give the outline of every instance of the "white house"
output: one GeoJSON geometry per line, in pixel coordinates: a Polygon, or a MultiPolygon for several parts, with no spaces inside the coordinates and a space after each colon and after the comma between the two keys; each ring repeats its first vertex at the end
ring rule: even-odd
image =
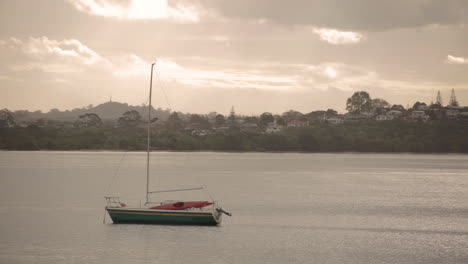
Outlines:
{"type": "Polygon", "coordinates": [[[425,104],[421,104],[417,106],[416,110],[420,111],[424,111],[429,109],[429,107],[425,104]]]}
{"type": "Polygon", "coordinates": [[[246,123],[242,124],[240,128],[242,130],[240,131],[249,132],[257,132],[258,128],[258,125],[254,123],[246,123]]]}
{"type": "Polygon", "coordinates": [[[426,112],[422,111],[412,111],[410,117],[410,118],[414,120],[418,120],[420,119],[425,121],[429,119],[429,116],[424,113],[426,112]]]}
{"type": "Polygon", "coordinates": [[[334,117],[330,117],[332,118],[327,118],[326,121],[327,123],[335,125],[340,124],[342,124],[344,122],[343,119],[334,117]]]}
{"type": "Polygon", "coordinates": [[[396,117],[394,115],[390,115],[380,114],[382,115],[377,115],[376,117],[376,121],[385,121],[392,120],[396,117]]]}
{"type": "Polygon", "coordinates": [[[200,129],[195,129],[197,130],[193,130],[191,133],[192,135],[199,136],[205,136],[211,133],[209,132],[211,131],[200,129]]]}
{"type": "Polygon", "coordinates": [[[291,128],[304,127],[309,126],[309,121],[292,120],[287,122],[287,127],[289,128],[293,127],[291,128]]]}
{"type": "Polygon", "coordinates": [[[283,131],[285,128],[286,127],[282,125],[278,125],[275,120],[274,122],[268,123],[267,127],[265,132],[270,134],[271,133],[277,133],[283,131]]]}
{"type": "Polygon", "coordinates": [[[402,115],[402,111],[396,110],[391,110],[387,112],[386,115],[388,116],[392,116],[397,117],[402,115]]]}
{"type": "Polygon", "coordinates": [[[448,106],[450,107],[447,107],[445,112],[446,112],[447,119],[448,118],[453,119],[457,118],[458,114],[459,114],[461,109],[458,107],[448,106]]]}

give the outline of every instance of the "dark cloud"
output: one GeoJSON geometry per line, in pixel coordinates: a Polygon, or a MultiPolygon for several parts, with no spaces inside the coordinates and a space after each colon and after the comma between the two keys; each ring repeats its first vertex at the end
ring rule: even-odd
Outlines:
{"type": "Polygon", "coordinates": [[[323,27],[368,31],[386,30],[398,28],[418,27],[433,24],[464,24],[468,22],[468,1],[464,0],[386,0],[382,1],[372,0],[291,0],[287,1],[281,0],[238,0],[234,1],[200,0],[203,5],[226,17],[245,19],[263,19],[276,23],[290,25],[312,25],[323,27]]]}

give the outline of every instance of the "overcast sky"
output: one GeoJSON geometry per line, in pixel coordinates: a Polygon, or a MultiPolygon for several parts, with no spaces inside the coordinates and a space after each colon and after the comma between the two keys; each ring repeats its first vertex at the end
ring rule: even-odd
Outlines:
{"type": "Polygon", "coordinates": [[[293,109],[305,112],[331,107],[343,113],[346,99],[355,91],[367,90],[373,98],[383,98],[393,104],[411,105],[416,101],[431,102],[439,89],[446,104],[453,87],[461,104],[468,105],[468,0],[263,0],[193,0],[189,1],[147,0],[0,0],[0,108],[38,110],[47,111],[53,108],[64,110],[112,100],[137,105],[147,102],[151,61],[157,61],[156,69],[159,77],[154,84],[154,106],[191,113],[207,113],[211,111],[227,113],[233,105],[238,113],[257,114],[266,111],[278,113],[293,109]],[[161,85],[166,92],[167,101],[162,91],[161,85]]]}

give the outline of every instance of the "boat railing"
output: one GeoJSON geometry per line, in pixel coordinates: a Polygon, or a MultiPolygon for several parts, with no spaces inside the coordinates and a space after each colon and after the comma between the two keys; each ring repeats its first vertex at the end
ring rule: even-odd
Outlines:
{"type": "Polygon", "coordinates": [[[202,190],[205,188],[203,187],[197,187],[193,188],[189,188],[179,189],[163,190],[160,190],[148,192],[151,194],[162,193],[168,192],[172,192],[189,191],[198,190],[202,190]]]}
{"type": "Polygon", "coordinates": [[[122,207],[122,203],[120,201],[120,197],[113,197],[108,196],[104,197],[106,201],[107,205],[107,207],[114,208],[118,208],[122,207]]]}

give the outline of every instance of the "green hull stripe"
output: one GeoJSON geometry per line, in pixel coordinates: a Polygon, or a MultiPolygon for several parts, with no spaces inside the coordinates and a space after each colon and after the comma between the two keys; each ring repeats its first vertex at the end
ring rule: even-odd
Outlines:
{"type": "Polygon", "coordinates": [[[198,214],[200,213],[195,214],[177,213],[167,213],[145,212],[141,212],[135,211],[137,212],[125,211],[109,211],[115,214],[128,214],[147,215],[151,215],[178,216],[198,217],[212,217],[212,215],[210,214],[198,214]]]}

